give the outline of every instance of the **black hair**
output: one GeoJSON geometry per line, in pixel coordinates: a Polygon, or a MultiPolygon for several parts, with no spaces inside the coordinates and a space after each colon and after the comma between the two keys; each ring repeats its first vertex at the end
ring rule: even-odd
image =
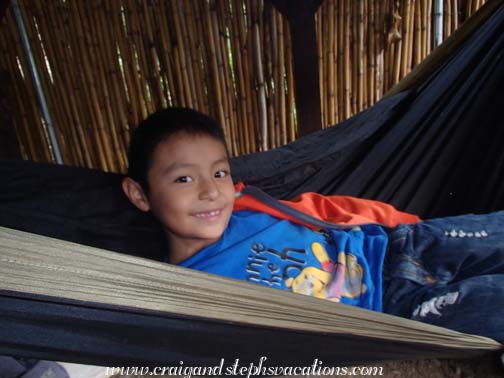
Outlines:
{"type": "Polygon", "coordinates": [[[161,142],[178,133],[182,132],[192,135],[207,135],[213,137],[222,142],[227,151],[225,137],[222,129],[218,123],[213,119],[193,109],[178,107],[173,107],[160,110],[152,114],[138,125],[138,127],[133,131],[129,147],[128,154],[129,166],[127,175],[138,182],[146,193],[149,193],[148,172],[152,163],[152,157],[156,147],[161,142]]]}

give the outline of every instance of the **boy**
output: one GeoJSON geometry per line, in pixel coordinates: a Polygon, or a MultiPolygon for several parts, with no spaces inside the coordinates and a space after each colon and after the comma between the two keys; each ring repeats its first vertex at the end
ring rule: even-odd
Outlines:
{"type": "Polygon", "coordinates": [[[243,195],[236,199],[224,136],[218,124],[204,115],[189,109],[171,108],[153,114],[136,128],[130,145],[128,177],[123,180],[123,190],[132,203],[142,211],[151,211],[163,225],[169,246],[168,261],[174,264],[277,288],[410,318],[462,331],[491,337],[502,342],[504,338],[504,233],[504,212],[437,219],[422,222],[414,215],[401,212],[384,203],[341,196],[325,197],[309,192],[293,202],[287,202],[291,208],[308,209],[319,218],[346,225],[342,227],[317,228],[243,195]]]}

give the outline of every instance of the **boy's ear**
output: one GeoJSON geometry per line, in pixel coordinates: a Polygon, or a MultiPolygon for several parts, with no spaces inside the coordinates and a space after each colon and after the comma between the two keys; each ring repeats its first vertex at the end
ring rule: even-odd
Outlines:
{"type": "Polygon", "coordinates": [[[139,209],[145,212],[150,211],[150,205],[147,197],[140,184],[131,178],[129,177],[125,177],[122,182],[122,187],[123,191],[133,205],[134,205],[139,209]]]}

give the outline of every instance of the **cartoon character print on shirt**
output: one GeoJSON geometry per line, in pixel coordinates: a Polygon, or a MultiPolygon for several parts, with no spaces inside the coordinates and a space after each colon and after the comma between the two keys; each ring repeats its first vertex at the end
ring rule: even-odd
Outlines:
{"type": "Polygon", "coordinates": [[[353,255],[342,252],[338,253],[338,262],[335,264],[329,257],[324,247],[319,242],[314,242],[311,246],[313,254],[320,262],[322,269],[311,267],[304,268],[295,278],[288,278],[285,282],[286,286],[290,288],[292,292],[312,296],[323,299],[328,299],[332,301],[339,302],[341,297],[356,298],[368,290],[363,282],[363,270],[353,255]]]}

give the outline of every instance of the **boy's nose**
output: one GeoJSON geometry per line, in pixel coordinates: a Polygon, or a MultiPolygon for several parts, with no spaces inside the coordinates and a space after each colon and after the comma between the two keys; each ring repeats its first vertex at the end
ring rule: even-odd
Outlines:
{"type": "Polygon", "coordinates": [[[206,199],[213,200],[217,198],[219,194],[219,192],[218,188],[216,184],[213,180],[202,180],[200,184],[200,188],[199,195],[200,199],[206,199]]]}

